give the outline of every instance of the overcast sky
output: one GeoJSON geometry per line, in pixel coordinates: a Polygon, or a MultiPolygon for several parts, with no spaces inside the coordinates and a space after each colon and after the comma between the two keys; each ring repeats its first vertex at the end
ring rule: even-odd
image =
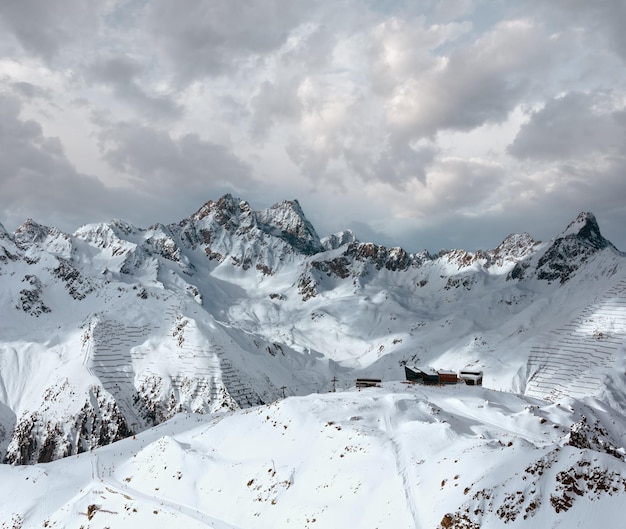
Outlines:
{"type": "Polygon", "coordinates": [[[351,227],[360,240],[421,250],[494,248],[507,234],[526,231],[541,241],[551,239],[582,211],[594,211],[604,236],[626,251],[626,2],[622,0],[418,0],[150,0],[1,0],[0,5],[0,222],[11,232],[27,218],[71,232],[83,224],[121,218],[141,227],[182,220],[208,201],[229,192],[259,209],[296,197],[321,236],[351,227]]]}

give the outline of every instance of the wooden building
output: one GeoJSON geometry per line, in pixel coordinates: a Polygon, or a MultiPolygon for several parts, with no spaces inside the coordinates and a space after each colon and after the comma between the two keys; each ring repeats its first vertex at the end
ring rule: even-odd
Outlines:
{"type": "Polygon", "coordinates": [[[458,384],[458,377],[456,372],[451,370],[437,370],[440,385],[441,384],[458,384]]]}

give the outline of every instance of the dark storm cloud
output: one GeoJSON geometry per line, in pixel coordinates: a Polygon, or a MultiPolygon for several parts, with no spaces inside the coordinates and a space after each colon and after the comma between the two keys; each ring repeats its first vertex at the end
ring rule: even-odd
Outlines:
{"type": "Polygon", "coordinates": [[[98,7],[98,2],[85,2],[81,0],[57,0],[53,1],[45,0],[2,0],[0,4],[0,28],[14,36],[19,42],[25,51],[41,57],[49,62],[59,51],[66,44],[95,31],[98,25],[97,15],[98,7]]]}
{"type": "Polygon", "coordinates": [[[626,114],[623,109],[614,109],[614,97],[609,93],[600,93],[590,94],[574,92],[548,101],[543,108],[533,113],[529,121],[521,127],[515,139],[508,149],[509,153],[519,158],[546,161],[569,159],[579,159],[592,154],[613,153],[623,150],[626,140],[626,114]]]}
{"type": "Polygon", "coordinates": [[[129,57],[119,56],[95,62],[86,72],[86,76],[89,81],[103,85],[111,89],[116,97],[126,102],[136,113],[145,117],[154,119],[165,118],[176,118],[182,115],[183,110],[172,98],[162,95],[150,95],[142,87],[142,78],[145,68],[137,61],[129,57]]]}
{"type": "Polygon", "coordinates": [[[121,209],[130,203],[121,195],[117,196],[106,188],[95,178],[79,173],[66,157],[59,139],[44,136],[40,123],[30,120],[24,120],[20,117],[21,105],[17,98],[0,94],[0,202],[3,214],[2,224],[8,225],[20,223],[27,217],[34,217],[42,222],[53,224],[62,229],[71,230],[86,217],[99,217],[103,211],[116,210],[114,204],[119,204],[121,209]]]}
{"type": "Polygon", "coordinates": [[[242,0],[231,0],[227,2],[206,2],[202,0],[188,0],[183,7],[168,0],[155,0],[147,5],[146,28],[168,57],[172,68],[184,79],[194,79],[210,75],[221,74],[235,70],[241,61],[253,57],[259,58],[282,45],[289,35],[290,31],[302,21],[314,2],[295,0],[270,0],[262,2],[249,2],[242,0]]]}
{"type": "Polygon", "coordinates": [[[100,120],[98,124],[102,127],[100,135],[105,160],[109,162],[113,168],[132,176],[136,185],[152,193],[159,194],[176,191],[182,196],[198,197],[198,193],[209,193],[211,189],[229,186],[234,190],[242,190],[253,186],[255,182],[251,175],[251,168],[236,156],[226,147],[203,140],[197,134],[186,134],[179,138],[172,137],[169,132],[136,123],[124,122],[111,123],[100,120]]]}

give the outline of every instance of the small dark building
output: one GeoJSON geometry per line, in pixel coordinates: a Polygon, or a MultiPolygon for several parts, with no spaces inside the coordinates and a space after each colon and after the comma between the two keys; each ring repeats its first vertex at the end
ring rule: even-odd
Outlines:
{"type": "Polygon", "coordinates": [[[460,379],[467,385],[481,386],[483,381],[483,371],[470,368],[464,368],[460,373],[460,379]]]}
{"type": "Polygon", "coordinates": [[[360,388],[373,387],[380,387],[382,382],[381,379],[367,378],[357,378],[356,381],[356,387],[360,389],[360,388]]]}
{"type": "Polygon", "coordinates": [[[428,385],[434,385],[439,383],[439,376],[437,372],[433,368],[429,367],[424,367],[408,366],[404,365],[405,369],[406,379],[411,382],[422,383],[428,385]]]}

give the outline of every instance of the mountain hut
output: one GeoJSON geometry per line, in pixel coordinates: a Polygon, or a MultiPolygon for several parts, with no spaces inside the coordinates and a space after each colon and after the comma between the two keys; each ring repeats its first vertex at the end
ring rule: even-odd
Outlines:
{"type": "Polygon", "coordinates": [[[483,381],[483,371],[472,368],[467,367],[460,371],[460,378],[467,385],[481,386],[483,381]]]}
{"type": "Polygon", "coordinates": [[[456,384],[458,381],[458,377],[456,372],[451,370],[437,370],[440,385],[441,384],[456,384]]]}
{"type": "Polygon", "coordinates": [[[428,366],[424,367],[410,366],[405,366],[405,372],[407,381],[411,382],[420,383],[428,385],[434,385],[439,383],[439,376],[436,370],[428,366]]]}

